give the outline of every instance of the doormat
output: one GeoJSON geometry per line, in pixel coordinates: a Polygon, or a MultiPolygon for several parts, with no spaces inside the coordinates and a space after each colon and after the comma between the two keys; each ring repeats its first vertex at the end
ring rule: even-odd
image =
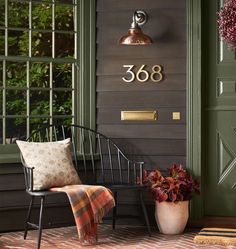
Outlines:
{"type": "Polygon", "coordinates": [[[194,241],[196,243],[205,244],[209,244],[228,245],[236,245],[236,229],[218,228],[204,228],[195,236],[194,241]]]}

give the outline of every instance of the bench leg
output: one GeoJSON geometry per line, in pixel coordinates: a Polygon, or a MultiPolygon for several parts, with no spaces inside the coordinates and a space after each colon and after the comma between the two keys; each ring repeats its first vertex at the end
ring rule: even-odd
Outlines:
{"type": "Polygon", "coordinates": [[[144,202],[143,200],[142,191],[140,191],[140,200],[143,213],[145,220],[145,221],[148,231],[149,236],[151,236],[151,230],[149,220],[147,213],[146,207],[144,202]]]}
{"type": "Polygon", "coordinates": [[[112,227],[114,231],[115,228],[116,221],[117,209],[117,192],[114,192],[115,207],[113,208],[112,223],[112,227]]]}
{"type": "Polygon", "coordinates": [[[25,225],[24,238],[25,239],[27,238],[28,228],[28,222],[30,221],[32,209],[33,204],[34,200],[34,196],[31,196],[31,200],[29,206],[27,216],[25,225]]]}
{"type": "Polygon", "coordinates": [[[38,230],[39,228],[38,235],[38,249],[40,249],[41,240],[42,234],[42,218],[44,205],[45,199],[45,197],[43,197],[45,196],[41,197],[40,204],[40,210],[39,219],[39,223],[38,230]]]}

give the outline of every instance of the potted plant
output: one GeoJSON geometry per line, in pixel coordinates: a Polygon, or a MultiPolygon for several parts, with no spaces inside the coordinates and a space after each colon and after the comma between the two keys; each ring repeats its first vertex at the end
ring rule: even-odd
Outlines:
{"type": "Polygon", "coordinates": [[[187,170],[180,165],[173,164],[168,170],[168,176],[163,176],[160,171],[156,169],[150,172],[144,171],[144,183],[149,185],[156,204],[155,212],[155,216],[158,227],[161,233],[168,234],[178,234],[183,232],[187,223],[189,215],[189,202],[192,198],[194,193],[200,193],[199,188],[199,182],[195,180],[188,174],[187,170]]]}

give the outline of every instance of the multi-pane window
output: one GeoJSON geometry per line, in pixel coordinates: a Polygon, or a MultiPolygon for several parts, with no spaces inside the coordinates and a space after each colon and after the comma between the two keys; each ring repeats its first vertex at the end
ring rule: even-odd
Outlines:
{"type": "Polygon", "coordinates": [[[0,107],[0,144],[7,144],[14,143],[16,139],[26,137],[34,130],[43,124],[50,124],[59,122],[70,123],[74,121],[78,77],[77,73],[78,61],[77,46],[78,42],[77,35],[77,15],[79,7],[76,0],[0,0],[0,107]]]}

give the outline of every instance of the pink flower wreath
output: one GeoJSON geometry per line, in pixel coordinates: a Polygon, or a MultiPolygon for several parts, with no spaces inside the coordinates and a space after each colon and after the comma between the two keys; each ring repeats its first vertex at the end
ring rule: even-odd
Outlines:
{"type": "Polygon", "coordinates": [[[228,43],[229,48],[234,49],[236,49],[236,0],[226,0],[218,15],[219,33],[222,39],[227,43],[228,43]]]}

